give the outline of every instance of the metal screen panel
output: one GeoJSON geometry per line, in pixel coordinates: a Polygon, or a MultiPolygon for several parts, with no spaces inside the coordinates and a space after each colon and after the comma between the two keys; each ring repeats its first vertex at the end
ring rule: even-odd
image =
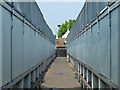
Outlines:
{"type": "Polygon", "coordinates": [[[2,8],[2,13],[1,11],[2,17],[1,15],[2,19],[0,22],[2,22],[1,26],[2,24],[2,34],[1,32],[2,36],[2,40],[0,40],[1,41],[2,41],[0,44],[2,44],[2,49],[0,49],[2,51],[2,55],[1,53],[2,56],[2,60],[1,58],[2,62],[1,65],[2,63],[2,68],[0,68],[4,71],[2,72],[0,72],[1,75],[2,73],[2,80],[0,80],[2,83],[2,85],[4,85],[10,81],[11,81],[11,18],[10,11],[9,13],[6,9],[2,8]]]}
{"type": "Polygon", "coordinates": [[[93,20],[96,16],[97,18],[97,3],[100,3],[98,2],[91,2],[91,20],[93,20]]]}
{"type": "Polygon", "coordinates": [[[25,24],[24,25],[24,71],[25,71],[29,70],[31,66],[30,53],[30,43],[31,45],[30,41],[31,37],[30,39],[30,30],[31,30],[29,26],[25,24]]]}
{"type": "Polygon", "coordinates": [[[30,31],[31,35],[30,44],[31,42],[30,46],[31,46],[30,51],[31,53],[30,54],[31,58],[30,56],[31,60],[31,67],[35,66],[34,65],[34,30],[32,30],[30,31]]]}
{"type": "Polygon", "coordinates": [[[26,16],[24,17],[28,19],[27,20],[31,21],[31,19],[30,12],[31,14],[30,10],[31,12],[30,7],[30,2],[24,2],[23,4],[22,2],[23,8],[23,14],[26,16]]]}
{"type": "Polygon", "coordinates": [[[23,44],[24,46],[23,41],[24,43],[23,39],[24,35],[23,37],[23,25],[22,21],[21,21],[17,18],[14,16],[13,19],[13,23],[12,38],[12,72],[13,70],[12,75],[12,79],[13,79],[23,73],[24,65],[24,56],[23,58],[24,54],[23,56],[24,50],[23,46],[24,48],[23,44]]]}
{"type": "Polygon", "coordinates": [[[109,19],[107,15],[103,20],[100,21],[100,33],[98,37],[99,38],[98,42],[99,40],[99,48],[98,52],[99,50],[99,55],[98,59],[100,66],[100,73],[107,77],[108,78],[110,78],[110,52],[109,54],[110,50],[110,47],[109,49],[110,45],[110,36],[109,32],[110,34],[109,25],[109,19]]]}
{"type": "Polygon", "coordinates": [[[119,31],[120,29],[117,27],[119,27],[119,23],[117,24],[114,23],[119,22],[119,15],[118,17],[119,13],[119,9],[115,9],[111,14],[111,35],[112,39],[111,37],[111,43],[112,45],[111,46],[112,50],[111,55],[112,53],[111,64],[112,62],[111,69],[112,67],[111,74],[112,74],[111,77],[112,81],[116,83],[118,86],[119,84],[118,85],[119,78],[118,80],[119,76],[118,72],[119,74],[118,70],[119,72],[119,66],[118,68],[119,62],[119,56],[118,58],[119,54],[119,48],[118,50],[120,43],[119,45],[120,42],[118,41],[119,39],[119,34],[120,36],[119,31]]]}
{"type": "Polygon", "coordinates": [[[36,3],[32,2],[30,4],[30,12],[31,22],[34,26],[35,24],[35,4],[36,3]]]}

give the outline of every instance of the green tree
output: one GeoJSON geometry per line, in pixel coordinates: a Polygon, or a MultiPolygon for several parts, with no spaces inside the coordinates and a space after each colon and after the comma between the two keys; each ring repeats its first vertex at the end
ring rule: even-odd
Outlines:
{"type": "Polygon", "coordinates": [[[69,30],[71,30],[71,28],[73,25],[75,21],[76,20],[69,20],[69,22],[65,21],[66,22],[62,24],[58,31],[58,38],[62,37],[67,31],[69,26],[69,30]]]}
{"type": "Polygon", "coordinates": [[[69,20],[68,24],[69,22],[69,29],[70,31],[72,27],[75,21],[76,20],[69,20]]]}

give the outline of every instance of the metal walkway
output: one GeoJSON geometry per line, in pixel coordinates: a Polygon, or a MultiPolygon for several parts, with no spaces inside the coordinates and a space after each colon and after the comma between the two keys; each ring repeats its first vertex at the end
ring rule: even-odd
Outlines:
{"type": "Polygon", "coordinates": [[[44,80],[42,84],[41,85],[42,89],[43,87],[48,88],[79,88],[80,86],[80,84],[76,78],[75,80],[75,76],[73,70],[72,71],[73,65],[72,67],[71,63],[67,62],[66,57],[57,57],[49,69],[44,78],[44,80]]]}

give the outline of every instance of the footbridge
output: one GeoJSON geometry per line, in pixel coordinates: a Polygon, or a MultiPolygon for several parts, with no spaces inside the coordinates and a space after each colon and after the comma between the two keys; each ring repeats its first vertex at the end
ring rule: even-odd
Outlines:
{"type": "Polygon", "coordinates": [[[60,55],[56,55],[56,38],[53,34],[52,30],[50,28],[47,24],[41,11],[35,1],[31,2],[9,2],[5,0],[0,1],[0,89],[7,88],[7,89],[14,88],[40,88],[38,89],[47,88],[81,88],[79,89],[86,88],[103,88],[116,89],[120,89],[120,62],[119,51],[120,51],[119,47],[120,42],[119,37],[120,31],[120,0],[111,1],[111,0],[104,2],[90,2],[86,1],[75,22],[71,29],[71,30],[67,38],[67,44],[66,53],[67,57],[60,57],[60,55]]]}

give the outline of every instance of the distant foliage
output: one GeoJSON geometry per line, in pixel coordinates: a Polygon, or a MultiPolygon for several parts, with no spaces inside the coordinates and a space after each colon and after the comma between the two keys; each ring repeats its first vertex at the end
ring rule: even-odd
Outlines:
{"type": "Polygon", "coordinates": [[[69,30],[71,30],[71,28],[73,25],[75,21],[76,20],[69,20],[69,22],[65,21],[65,23],[61,25],[61,26],[58,31],[58,38],[62,37],[67,31],[69,26],[69,30]]]}

